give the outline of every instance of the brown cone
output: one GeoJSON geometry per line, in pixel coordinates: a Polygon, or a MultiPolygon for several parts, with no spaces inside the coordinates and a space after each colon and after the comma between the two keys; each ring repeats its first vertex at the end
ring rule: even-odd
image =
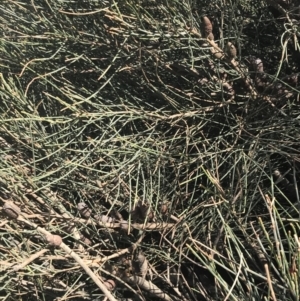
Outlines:
{"type": "Polygon", "coordinates": [[[226,53],[230,60],[234,59],[234,57],[235,59],[237,55],[237,51],[235,46],[230,42],[228,42],[225,48],[226,53]]]}
{"type": "Polygon", "coordinates": [[[4,204],[3,208],[2,208],[6,215],[13,219],[17,219],[19,215],[21,212],[18,206],[13,203],[12,201],[9,201],[4,204]]]}
{"type": "Polygon", "coordinates": [[[211,22],[208,17],[206,17],[206,16],[202,18],[201,31],[201,33],[204,38],[208,38],[210,36],[211,38],[210,34],[212,34],[212,31],[213,27],[211,22]]]}

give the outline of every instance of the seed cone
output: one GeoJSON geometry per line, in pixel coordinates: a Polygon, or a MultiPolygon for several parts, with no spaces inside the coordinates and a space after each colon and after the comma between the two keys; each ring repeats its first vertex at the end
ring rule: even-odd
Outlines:
{"type": "Polygon", "coordinates": [[[160,211],[162,215],[166,215],[168,212],[168,204],[164,203],[160,205],[160,211]]]}
{"type": "Polygon", "coordinates": [[[2,209],[3,209],[4,213],[8,216],[13,219],[17,219],[19,215],[21,212],[18,206],[13,203],[14,202],[9,201],[5,203],[2,209]]]}
{"type": "Polygon", "coordinates": [[[133,262],[133,267],[135,268],[135,272],[139,275],[144,276],[147,274],[148,268],[148,262],[145,256],[141,253],[138,253],[133,262]]]}
{"type": "Polygon", "coordinates": [[[103,282],[107,289],[110,291],[114,290],[114,289],[116,286],[116,284],[114,280],[110,279],[106,280],[105,282],[103,282]]]}
{"type": "Polygon", "coordinates": [[[62,242],[62,238],[58,235],[47,235],[46,237],[46,241],[47,241],[49,245],[59,247],[62,242]]]}
{"type": "Polygon", "coordinates": [[[81,235],[80,239],[84,244],[88,245],[88,246],[92,244],[91,240],[88,238],[82,235],[81,235]]]}
{"type": "Polygon", "coordinates": [[[91,215],[91,211],[93,211],[89,208],[88,207],[85,203],[81,202],[82,203],[78,203],[77,207],[82,217],[87,218],[89,218],[91,215]]]}
{"type": "Polygon", "coordinates": [[[258,73],[262,73],[264,72],[263,63],[261,59],[259,58],[253,58],[253,56],[250,60],[250,61],[252,65],[252,69],[258,73]]]}
{"type": "Polygon", "coordinates": [[[204,16],[202,19],[201,29],[201,33],[204,38],[207,38],[212,37],[213,39],[213,35],[209,35],[213,33],[212,32],[213,27],[211,22],[208,17],[204,16]]]}
{"type": "Polygon", "coordinates": [[[237,54],[237,51],[235,46],[230,42],[228,42],[225,48],[225,51],[229,59],[231,60],[235,58],[236,58],[237,54]]]}

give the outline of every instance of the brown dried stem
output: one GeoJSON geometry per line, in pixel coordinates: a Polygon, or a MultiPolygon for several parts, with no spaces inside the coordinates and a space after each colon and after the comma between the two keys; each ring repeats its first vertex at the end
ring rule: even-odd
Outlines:
{"type": "MultiPolygon", "coordinates": [[[[94,273],[86,264],[79,255],[78,255],[64,243],[63,242],[58,246],[62,249],[76,261],[85,271],[95,283],[102,291],[110,301],[117,301],[111,293],[107,288],[103,282],[99,280],[99,279],[94,273]]],[[[22,214],[18,216],[17,220],[23,222],[29,226],[35,229],[39,232],[47,237],[52,236],[53,234],[43,228],[39,227],[39,226],[23,217],[22,214]]]]}

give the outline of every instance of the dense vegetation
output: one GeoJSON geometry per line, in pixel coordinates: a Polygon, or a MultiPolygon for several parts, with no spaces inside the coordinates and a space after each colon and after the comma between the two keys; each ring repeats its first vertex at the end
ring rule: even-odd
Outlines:
{"type": "Polygon", "coordinates": [[[286,0],[192,0],[188,1],[152,0],[102,1],[42,0],[24,1],[2,0],[0,4],[0,21],[2,32],[0,43],[0,157],[1,245],[0,249],[1,285],[0,293],[3,300],[181,300],[185,301],[202,300],[299,300],[300,228],[300,203],[298,187],[300,166],[300,111],[298,75],[300,71],[300,7],[298,1],[286,0]]]}

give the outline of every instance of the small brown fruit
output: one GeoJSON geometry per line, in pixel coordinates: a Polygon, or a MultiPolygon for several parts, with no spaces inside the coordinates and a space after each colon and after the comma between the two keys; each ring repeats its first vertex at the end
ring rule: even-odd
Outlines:
{"type": "Polygon", "coordinates": [[[166,203],[162,203],[164,204],[161,204],[160,209],[160,211],[162,215],[166,215],[168,211],[168,205],[166,203]]]}
{"type": "Polygon", "coordinates": [[[86,245],[88,245],[88,246],[92,244],[91,240],[88,238],[82,235],[81,234],[80,241],[86,245]]]}
{"type": "Polygon", "coordinates": [[[133,262],[133,266],[135,270],[135,272],[139,275],[143,276],[143,277],[147,274],[148,268],[148,262],[146,258],[142,253],[138,253],[133,262]]]}
{"type": "Polygon", "coordinates": [[[57,247],[59,247],[62,242],[62,238],[58,235],[53,235],[51,234],[46,236],[46,241],[47,241],[49,245],[57,247]]]}
{"type": "Polygon", "coordinates": [[[18,206],[13,203],[12,201],[9,201],[5,203],[3,207],[3,210],[6,215],[13,219],[17,219],[21,211],[18,206]]]}
{"type": "Polygon", "coordinates": [[[87,218],[89,218],[91,215],[92,210],[89,208],[88,208],[87,204],[86,204],[83,202],[79,203],[78,203],[77,207],[82,217],[87,218]]]}
{"type": "Polygon", "coordinates": [[[212,47],[211,50],[212,53],[215,58],[219,59],[223,59],[225,55],[223,51],[220,51],[212,47]]]}
{"type": "Polygon", "coordinates": [[[115,281],[111,279],[109,279],[104,282],[103,283],[109,291],[113,291],[115,289],[116,285],[115,281]]]}
{"type": "Polygon", "coordinates": [[[129,255],[122,255],[124,256],[120,257],[120,263],[126,267],[127,267],[127,268],[131,266],[131,262],[129,258],[129,255]]]}
{"type": "Polygon", "coordinates": [[[261,59],[257,58],[251,58],[250,61],[252,65],[252,70],[253,70],[258,73],[262,73],[264,72],[263,63],[261,59]]]}
{"type": "Polygon", "coordinates": [[[201,34],[202,34],[204,38],[207,38],[212,32],[213,27],[211,22],[208,17],[207,18],[206,16],[202,18],[201,30],[201,34]]]}
{"type": "Polygon", "coordinates": [[[225,51],[229,59],[231,60],[235,58],[236,58],[237,54],[237,51],[235,46],[230,42],[228,42],[225,48],[225,51]]]}

